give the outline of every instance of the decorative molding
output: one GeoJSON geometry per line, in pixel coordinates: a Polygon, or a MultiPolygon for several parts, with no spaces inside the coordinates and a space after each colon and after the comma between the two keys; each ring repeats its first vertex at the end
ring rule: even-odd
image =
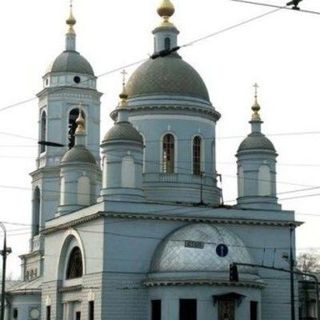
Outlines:
{"type": "Polygon", "coordinates": [[[296,228],[304,223],[298,221],[282,220],[265,220],[253,219],[235,218],[213,217],[204,217],[169,215],[146,214],[132,213],[125,213],[109,211],[107,212],[97,212],[93,214],[88,216],[82,217],[78,219],[45,229],[40,233],[46,235],[53,233],[57,231],[63,230],[98,219],[103,217],[106,218],[131,219],[140,220],[146,220],[169,221],[182,222],[203,223],[216,224],[249,225],[272,226],[288,227],[294,225],[296,228]]]}
{"type": "Polygon", "coordinates": [[[180,286],[212,286],[235,287],[250,288],[263,289],[265,286],[265,284],[260,282],[248,281],[231,282],[226,280],[217,280],[203,279],[199,279],[189,280],[191,279],[183,280],[155,280],[151,279],[144,282],[143,285],[148,288],[157,287],[180,286]]]}

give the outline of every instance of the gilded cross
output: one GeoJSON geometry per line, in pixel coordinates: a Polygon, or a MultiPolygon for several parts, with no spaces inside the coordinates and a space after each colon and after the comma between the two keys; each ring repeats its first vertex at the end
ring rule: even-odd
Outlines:
{"type": "Polygon", "coordinates": [[[128,74],[125,69],[121,72],[123,79],[122,77],[122,81],[123,87],[125,87],[126,81],[126,75],[128,74]]]}
{"type": "Polygon", "coordinates": [[[255,96],[256,98],[258,94],[258,90],[259,86],[256,82],[253,86],[255,90],[255,96]]]}

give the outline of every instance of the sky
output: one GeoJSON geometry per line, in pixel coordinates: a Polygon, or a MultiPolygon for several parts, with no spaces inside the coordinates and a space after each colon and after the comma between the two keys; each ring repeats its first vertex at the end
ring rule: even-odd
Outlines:
{"type": "MultiPolygon", "coordinates": [[[[291,10],[280,10],[264,17],[208,38],[180,50],[181,56],[198,71],[207,85],[212,103],[222,116],[217,125],[217,168],[223,179],[223,196],[227,204],[233,204],[237,196],[235,153],[241,141],[250,131],[249,122],[255,82],[259,84],[259,100],[264,133],[273,141],[279,155],[277,168],[278,196],[283,209],[296,210],[296,219],[305,222],[297,231],[297,251],[320,250],[320,187],[320,154],[319,149],[320,127],[319,122],[320,110],[320,15],[303,13],[291,10]]],[[[64,49],[65,21],[68,14],[68,0],[11,0],[0,2],[0,33],[1,37],[0,72],[0,221],[6,222],[8,233],[8,244],[14,252],[8,257],[8,273],[15,278],[19,276],[20,268],[19,255],[28,252],[29,246],[31,215],[31,180],[29,173],[34,170],[37,147],[38,106],[35,96],[42,88],[42,78],[48,65],[64,49]],[[27,99],[31,101],[12,106],[27,99]]],[[[152,31],[159,23],[160,19],[155,11],[159,0],[119,0],[115,1],[87,0],[74,0],[74,14],[76,18],[77,50],[91,62],[97,76],[148,57],[153,51],[152,31]]],[[[179,41],[181,45],[228,28],[247,20],[273,10],[272,8],[241,3],[228,0],[173,0],[177,11],[171,20],[180,31],[179,41]]],[[[116,107],[122,82],[120,70],[99,78],[98,89],[103,93],[101,109],[101,137],[113,124],[108,114],[116,107]]],[[[316,0],[303,0],[301,8],[320,12],[320,3],[316,0]]],[[[126,69],[130,76],[136,66],[126,69]]],[[[286,4],[278,0],[277,4],[286,4]]]]}

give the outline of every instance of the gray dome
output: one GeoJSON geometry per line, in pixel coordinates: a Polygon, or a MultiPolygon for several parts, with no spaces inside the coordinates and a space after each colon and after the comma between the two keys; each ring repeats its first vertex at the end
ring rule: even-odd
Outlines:
{"type": "Polygon", "coordinates": [[[258,149],[268,150],[274,152],[276,152],[274,145],[272,143],[267,137],[260,133],[252,133],[249,135],[243,140],[238,149],[238,152],[242,151],[258,149]]]}
{"type": "Polygon", "coordinates": [[[200,76],[194,68],[184,61],[177,54],[173,54],[166,57],[160,57],[156,59],[150,59],[144,63],[133,73],[128,82],[126,87],[129,98],[148,95],[174,95],[189,96],[202,99],[209,101],[209,95],[205,84],[200,76]]]}
{"type": "Polygon", "coordinates": [[[87,60],[77,52],[75,51],[64,51],[57,57],[48,69],[47,72],[68,72],[84,74],[94,75],[94,72],[91,66],[87,60]]]}
{"type": "Polygon", "coordinates": [[[117,123],[106,133],[104,137],[103,142],[107,142],[121,140],[126,140],[138,142],[142,144],[143,143],[143,139],[142,137],[137,130],[133,127],[131,123],[127,122],[120,122],[118,123],[117,123]]]}
{"type": "Polygon", "coordinates": [[[75,162],[88,163],[96,164],[96,161],[94,157],[90,151],[83,146],[76,145],[65,153],[65,154],[62,158],[61,163],[75,162]]]}
{"type": "Polygon", "coordinates": [[[229,272],[229,265],[233,262],[252,263],[251,258],[244,244],[240,238],[226,229],[219,226],[215,226],[206,224],[192,224],[181,228],[174,232],[161,242],[154,254],[151,266],[151,272],[197,272],[201,271],[212,272],[229,272]],[[228,248],[228,254],[224,257],[219,257],[216,250],[219,244],[225,244],[228,248]],[[203,248],[194,248],[186,247],[185,241],[194,242],[199,244],[203,243],[203,248]]]}

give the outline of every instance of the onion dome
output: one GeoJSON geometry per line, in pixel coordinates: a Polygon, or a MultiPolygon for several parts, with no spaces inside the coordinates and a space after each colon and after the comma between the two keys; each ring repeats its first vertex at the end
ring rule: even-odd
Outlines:
{"type": "Polygon", "coordinates": [[[166,19],[168,19],[174,14],[175,10],[174,6],[171,2],[170,0],[162,0],[162,1],[157,9],[157,11],[160,17],[162,17],[166,19]]]}
{"type": "MultiPolygon", "coordinates": [[[[162,241],[156,250],[153,257],[150,271],[153,273],[164,272],[229,272],[229,267],[232,262],[253,263],[246,246],[240,238],[223,227],[199,223],[200,224],[192,224],[181,228],[174,232],[162,241]]],[[[247,268],[247,273],[255,271],[247,268]]]]}
{"type": "Polygon", "coordinates": [[[76,120],[77,127],[75,133],[75,146],[68,150],[62,158],[61,160],[61,164],[72,163],[76,162],[81,163],[86,163],[97,164],[95,159],[93,155],[85,146],[85,138],[86,134],[85,129],[85,121],[82,116],[81,105],[80,106],[80,110],[78,118],[76,120]]]}
{"type": "Polygon", "coordinates": [[[75,162],[88,163],[96,164],[96,161],[94,157],[90,151],[86,148],[83,146],[78,146],[80,145],[76,146],[66,152],[61,161],[62,165],[63,164],[71,162],[75,162]]]}
{"type": "Polygon", "coordinates": [[[124,141],[132,141],[137,142],[142,144],[143,143],[143,139],[142,137],[137,130],[133,127],[131,123],[127,122],[117,122],[105,135],[103,141],[103,143],[108,142],[113,142],[126,140],[124,141]]]}
{"type": "Polygon", "coordinates": [[[209,101],[209,95],[205,84],[201,77],[195,69],[176,54],[171,54],[170,56],[162,57],[155,59],[151,59],[142,64],[132,75],[129,80],[126,87],[129,98],[133,98],[141,96],[160,95],[169,95],[194,97],[209,101]]]}
{"type": "Polygon", "coordinates": [[[259,149],[268,150],[274,152],[276,152],[275,148],[273,144],[266,136],[261,133],[252,133],[246,137],[241,143],[238,149],[238,152],[250,150],[261,150],[259,149]]]}

